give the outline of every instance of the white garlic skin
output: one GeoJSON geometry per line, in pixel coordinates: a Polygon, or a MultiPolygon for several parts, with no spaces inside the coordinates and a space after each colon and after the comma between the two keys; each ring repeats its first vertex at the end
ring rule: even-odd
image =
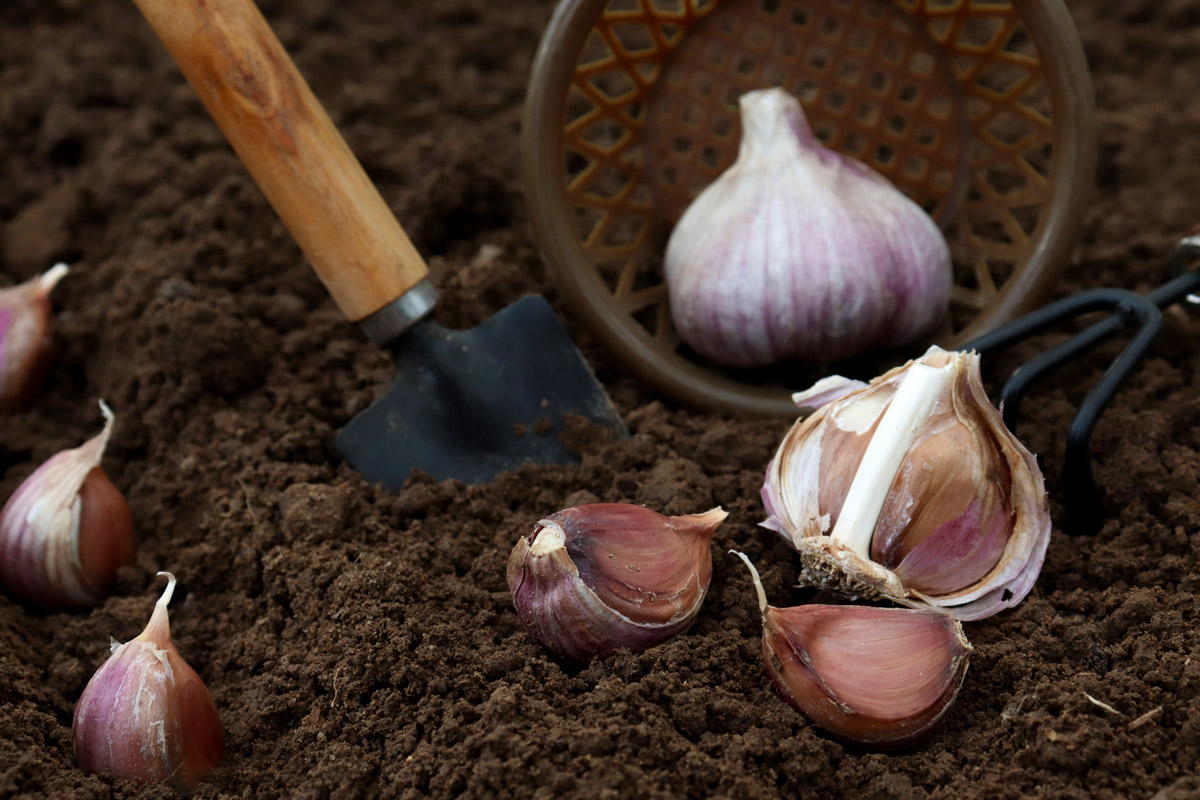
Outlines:
{"type": "Polygon", "coordinates": [[[824,363],[851,357],[874,347],[899,347],[934,333],[946,317],[953,280],[950,253],[940,229],[922,209],[871,168],[823,146],[810,129],[798,101],[780,88],[749,92],[741,97],[742,138],[737,161],[695,199],[675,226],[666,251],[665,270],[673,322],[682,339],[704,358],[722,366],[753,367],[793,360],[824,363]]]}
{"type": "Polygon", "coordinates": [[[80,447],[63,451],[51,457],[24,481],[0,511],[0,581],[6,593],[25,604],[49,610],[68,610],[92,608],[106,595],[120,567],[133,563],[135,552],[133,519],[127,503],[99,465],[110,435],[113,415],[101,402],[107,422],[103,431],[80,447]]]}

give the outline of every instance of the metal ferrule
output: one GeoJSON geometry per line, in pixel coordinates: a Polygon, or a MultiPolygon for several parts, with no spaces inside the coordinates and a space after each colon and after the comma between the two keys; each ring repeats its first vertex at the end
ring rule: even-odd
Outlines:
{"type": "Polygon", "coordinates": [[[402,334],[432,310],[437,300],[437,292],[425,278],[404,294],[358,322],[359,326],[374,343],[384,345],[402,334]]]}

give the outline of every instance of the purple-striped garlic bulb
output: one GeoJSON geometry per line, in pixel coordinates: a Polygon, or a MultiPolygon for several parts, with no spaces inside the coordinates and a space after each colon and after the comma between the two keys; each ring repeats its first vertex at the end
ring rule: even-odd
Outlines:
{"type": "Polygon", "coordinates": [[[922,357],[865,384],[831,378],[795,397],[798,405],[812,407],[818,397],[824,403],[815,413],[797,422],[784,439],[768,469],[762,496],[769,517],[762,525],[781,534],[802,556],[804,581],[852,595],[889,599],[909,606],[941,608],[961,620],[981,619],[1019,603],[1031,590],[1045,558],[1051,527],[1043,478],[1033,455],[1009,432],[983,390],[976,353],[948,352],[934,346],[922,357]]]}
{"type": "Polygon", "coordinates": [[[668,517],[634,504],[604,503],[567,508],[539,521],[532,532],[519,540],[508,561],[507,580],[519,617],[529,633],[566,662],[583,663],[610,655],[620,649],[640,652],[670,639],[687,629],[694,621],[708,589],[712,571],[710,541],[717,526],[728,516],[719,506],[702,514],[668,517]]]}
{"type": "Polygon", "coordinates": [[[39,388],[46,372],[51,339],[50,332],[51,310],[49,297],[53,289],[69,270],[67,264],[57,264],[44,274],[9,289],[0,290],[0,413],[7,413],[18,409],[30,402],[39,388]]]}
{"type": "Polygon", "coordinates": [[[110,409],[101,400],[100,407],[106,421],[103,431],[80,447],[59,452],[44,463],[21,484],[0,511],[0,582],[8,595],[21,602],[48,610],[90,609],[106,596],[119,568],[132,563],[135,555],[134,525],[127,501],[99,466],[115,419],[110,409]]]}
{"type": "Polygon", "coordinates": [[[781,88],[748,92],[740,98],[742,137],[737,161],[694,199],[674,228],[665,255],[665,274],[673,323],[683,340],[704,358],[723,366],[755,367],[791,360],[824,363],[850,357],[872,348],[902,346],[932,334],[947,316],[952,279],[950,252],[941,231],[924,210],[868,166],[823,146],[811,131],[798,101],[781,88]]]}

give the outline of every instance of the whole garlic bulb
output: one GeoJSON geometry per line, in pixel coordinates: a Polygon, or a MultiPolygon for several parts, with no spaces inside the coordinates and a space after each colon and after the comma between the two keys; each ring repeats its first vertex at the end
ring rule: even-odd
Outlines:
{"type": "Polygon", "coordinates": [[[123,645],[112,641],[110,657],[92,677],[76,705],[72,727],[76,759],[83,771],[156,783],[169,781],[177,790],[186,791],[199,784],[210,769],[220,762],[223,746],[223,732],[217,709],[202,679],[179,654],[171,639],[167,608],[176,584],[174,575],[160,571],[158,575],[168,577],[168,585],[141,635],[123,645]]]}
{"type": "Polygon", "coordinates": [[[603,503],[568,508],[539,521],[533,532],[519,540],[508,561],[507,580],[519,617],[529,633],[566,661],[580,663],[607,656],[624,647],[638,653],[672,638],[692,625],[710,584],[712,565],[709,544],[716,527],[728,516],[719,506],[702,514],[667,517],[638,505],[603,503]]]}
{"type": "Polygon", "coordinates": [[[1043,479],[1033,455],[1009,432],[983,390],[977,353],[947,352],[933,346],[927,354],[866,384],[830,381],[796,397],[803,404],[820,394],[828,402],[789,430],[768,468],[762,495],[769,517],[762,525],[781,534],[802,555],[805,581],[860,596],[883,597],[911,606],[942,608],[962,620],[981,619],[1020,602],[1031,590],[1046,555],[1051,527],[1043,479]]]}
{"type": "Polygon", "coordinates": [[[106,421],[103,431],[79,447],[57,453],[38,468],[18,488],[0,511],[0,583],[9,595],[25,603],[50,610],[89,609],[105,596],[120,567],[133,563],[135,553],[133,517],[125,499],[99,466],[111,433],[114,415],[104,402],[99,403],[106,421]]]}
{"type": "Polygon", "coordinates": [[[666,250],[665,273],[673,322],[682,339],[707,360],[726,366],[751,368],[793,359],[821,363],[850,357],[877,346],[901,346],[933,333],[947,315],[952,279],[949,249],[938,227],[923,210],[867,165],[822,146],[809,127],[797,100],[780,88],[749,92],[740,98],[742,137],[737,161],[695,199],[675,226],[666,250]]]}

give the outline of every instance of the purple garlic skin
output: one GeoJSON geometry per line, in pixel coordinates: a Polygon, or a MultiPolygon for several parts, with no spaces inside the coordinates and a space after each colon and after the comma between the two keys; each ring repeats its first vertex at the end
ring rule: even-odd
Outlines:
{"type": "Polygon", "coordinates": [[[890,750],[909,745],[929,735],[939,725],[955,701],[964,680],[972,648],[963,633],[961,624],[946,613],[931,610],[812,604],[787,608],[769,606],[757,569],[744,554],[735,552],[749,568],[756,591],[763,624],[762,649],[767,672],[779,694],[812,722],[841,741],[878,750],[890,750]]]}
{"type": "Polygon", "coordinates": [[[954,703],[965,677],[971,647],[963,634],[961,624],[945,613],[929,610],[819,605],[784,608],[768,607],[763,615],[763,653],[769,676],[782,697],[820,727],[841,740],[883,751],[910,745],[929,735],[941,722],[954,703]]]}
{"type": "Polygon", "coordinates": [[[899,347],[931,335],[946,319],[953,280],[949,249],[940,230],[927,213],[869,166],[822,146],[809,127],[798,101],[780,88],[748,92],[740,98],[742,137],[737,161],[693,201],[673,229],[664,260],[672,320],[682,339],[708,361],[728,367],[756,367],[792,360],[821,363],[845,359],[876,347],[899,347]]]}
{"type": "Polygon", "coordinates": [[[802,555],[805,581],[859,596],[886,598],[909,606],[943,609],[962,621],[981,619],[1018,604],[1031,590],[1045,558],[1051,527],[1043,478],[1033,455],[1009,432],[983,390],[977,353],[947,352],[935,347],[920,359],[893,370],[866,385],[830,383],[796,397],[803,406],[826,401],[816,412],[797,422],[784,439],[768,469],[762,496],[769,518],[762,525],[779,533],[802,555]],[[930,412],[917,421],[894,474],[877,476],[886,492],[878,512],[852,535],[840,525],[844,512],[859,513],[859,504],[844,505],[854,483],[874,469],[865,465],[867,453],[902,386],[917,370],[938,371],[945,385],[933,399],[930,412]]]}
{"type": "Polygon", "coordinates": [[[50,294],[59,281],[68,273],[66,264],[59,264],[43,274],[17,286],[0,291],[0,413],[9,413],[28,405],[33,399],[41,385],[48,367],[51,337],[50,333],[51,317],[50,294]]]}
{"type": "Polygon", "coordinates": [[[180,655],[171,640],[167,607],[175,586],[175,577],[169,573],[158,573],[169,577],[169,584],[141,635],[123,645],[112,641],[110,657],[92,677],[76,705],[72,727],[76,760],[83,771],[152,783],[169,782],[177,791],[186,792],[202,782],[206,774],[220,762],[223,749],[223,730],[215,704],[202,679],[180,655]]]}
{"type": "Polygon", "coordinates": [[[728,514],[718,507],[702,514],[668,517],[636,505],[609,503],[580,506],[560,511],[539,522],[532,533],[519,539],[507,566],[507,581],[518,613],[528,632],[566,662],[581,663],[607,656],[623,648],[639,653],[684,632],[694,622],[709,585],[712,567],[709,544],[716,528],[728,514]]]}
{"type": "Polygon", "coordinates": [[[0,583],[7,594],[25,604],[49,610],[77,610],[95,607],[107,594],[120,568],[133,562],[135,555],[135,536],[133,518],[125,498],[108,478],[100,464],[113,424],[112,412],[101,402],[106,421],[103,431],[79,447],[62,451],[47,460],[19,486],[0,511],[0,583]]]}

